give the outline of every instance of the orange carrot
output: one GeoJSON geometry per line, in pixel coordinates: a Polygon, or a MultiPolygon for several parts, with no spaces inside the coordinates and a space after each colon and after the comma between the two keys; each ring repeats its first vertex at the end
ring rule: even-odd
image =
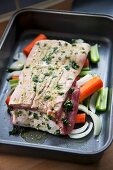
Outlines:
{"type": "Polygon", "coordinates": [[[48,38],[43,34],[39,34],[36,38],[25,47],[24,47],[23,52],[27,57],[28,55],[36,42],[42,40],[46,40],[48,38]]]}
{"type": "Polygon", "coordinates": [[[7,96],[5,103],[8,105],[9,105],[10,97],[12,96],[7,96]]]}
{"type": "Polygon", "coordinates": [[[89,62],[88,57],[85,61],[83,68],[84,67],[89,67],[89,62]]]}
{"type": "Polygon", "coordinates": [[[84,113],[79,113],[81,114],[77,114],[75,118],[75,123],[85,123],[86,119],[86,114],[84,113]]]}
{"type": "Polygon", "coordinates": [[[80,87],[80,94],[79,101],[81,102],[88,97],[98,90],[103,87],[103,83],[101,79],[99,78],[101,77],[96,76],[94,77],[83,85],[83,86],[80,87]]]}
{"type": "Polygon", "coordinates": [[[12,75],[11,79],[16,80],[20,79],[19,78],[19,76],[17,75],[13,76],[12,75]]]}

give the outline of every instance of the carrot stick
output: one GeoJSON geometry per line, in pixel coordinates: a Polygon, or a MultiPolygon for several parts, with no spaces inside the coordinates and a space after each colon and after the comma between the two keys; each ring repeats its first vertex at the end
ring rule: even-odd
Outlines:
{"type": "Polygon", "coordinates": [[[25,47],[24,47],[23,52],[27,57],[28,55],[36,42],[42,40],[46,40],[48,38],[43,34],[39,34],[36,38],[25,47]]]}
{"type": "Polygon", "coordinates": [[[14,80],[19,80],[19,76],[18,75],[16,76],[17,75],[13,76],[10,78],[14,80]]]}
{"type": "Polygon", "coordinates": [[[85,123],[86,119],[86,114],[84,113],[79,113],[81,114],[77,114],[75,118],[75,123],[85,123]]]}
{"type": "Polygon", "coordinates": [[[95,77],[94,77],[83,85],[83,86],[80,87],[80,94],[79,101],[81,102],[92,94],[98,90],[103,87],[103,83],[101,79],[99,79],[101,78],[97,76],[95,77]]]}
{"type": "Polygon", "coordinates": [[[8,105],[9,105],[10,97],[12,96],[7,96],[5,103],[8,105]]]}
{"type": "Polygon", "coordinates": [[[88,57],[85,61],[84,65],[82,66],[85,67],[89,67],[89,62],[88,57]]]}

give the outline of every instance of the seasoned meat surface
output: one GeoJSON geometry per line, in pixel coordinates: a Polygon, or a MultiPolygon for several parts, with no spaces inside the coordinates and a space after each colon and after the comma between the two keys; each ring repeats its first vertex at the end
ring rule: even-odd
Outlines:
{"type": "MultiPolygon", "coordinates": [[[[62,120],[66,117],[69,121],[69,126],[71,127],[72,120],[76,114],[77,111],[73,102],[74,113],[70,114],[71,116],[65,116],[66,114],[62,109],[63,103],[67,98],[69,89],[73,86],[73,84],[80,72],[83,66],[90,48],[89,44],[85,43],[77,43],[73,45],[65,41],[61,40],[43,40],[36,43],[30,53],[26,62],[24,69],[23,69],[19,78],[19,83],[12,95],[10,101],[9,105],[14,109],[12,113],[13,117],[17,118],[16,113],[18,109],[23,110],[29,110],[34,111],[38,114],[39,113],[43,115],[45,114],[47,115],[51,114],[53,118],[53,122],[57,123],[56,127],[58,127],[62,132],[62,134],[66,134],[68,129],[72,130],[73,126],[71,128],[65,128],[64,123],[62,120]]],[[[77,93],[73,95],[72,100],[75,99],[76,107],[77,108],[78,101],[79,95],[79,91],[75,85],[76,92],[77,93]],[[77,99],[74,96],[78,96],[77,99]]],[[[21,115],[28,115],[27,111],[22,111],[25,113],[21,115]]],[[[22,125],[22,122],[17,123],[22,125]]],[[[30,123],[26,126],[31,126],[30,123]]],[[[52,133],[52,130],[49,132],[52,133]]],[[[17,121],[12,121],[15,122],[17,121]]]]}

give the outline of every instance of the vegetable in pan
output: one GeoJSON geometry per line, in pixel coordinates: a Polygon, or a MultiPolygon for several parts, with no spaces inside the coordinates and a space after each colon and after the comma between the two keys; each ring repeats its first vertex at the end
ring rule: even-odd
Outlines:
{"type": "Polygon", "coordinates": [[[99,111],[106,111],[107,107],[107,100],[108,92],[108,88],[107,87],[105,88],[100,89],[98,93],[99,93],[98,96],[96,103],[96,110],[99,111]]]}
{"type": "Polygon", "coordinates": [[[91,47],[90,56],[90,61],[95,64],[99,62],[100,58],[99,52],[98,49],[98,44],[96,44],[91,47]]]}
{"type": "Polygon", "coordinates": [[[31,42],[25,47],[24,46],[23,53],[27,56],[28,56],[31,50],[37,41],[44,40],[48,39],[47,38],[44,34],[41,34],[39,35],[31,42]]]}

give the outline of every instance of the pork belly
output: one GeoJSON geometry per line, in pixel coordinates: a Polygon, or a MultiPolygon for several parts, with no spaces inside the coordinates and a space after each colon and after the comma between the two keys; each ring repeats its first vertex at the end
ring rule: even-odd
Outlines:
{"type": "Polygon", "coordinates": [[[17,124],[21,126],[26,126],[31,127],[42,130],[47,131],[50,133],[55,134],[59,131],[59,134],[67,134],[74,128],[75,120],[75,116],[77,112],[78,108],[79,98],[79,89],[76,85],[76,78],[79,74],[83,66],[90,48],[89,44],[85,43],[77,43],[73,45],[65,41],[61,40],[43,40],[36,43],[30,53],[27,59],[24,69],[23,69],[19,78],[19,83],[12,95],[10,101],[9,105],[13,108],[12,114],[13,120],[13,124],[17,124]],[[66,108],[66,104],[71,106],[71,109],[66,108]],[[33,116],[37,114],[37,119],[33,116]],[[30,117],[29,112],[32,113],[30,117]]]}

